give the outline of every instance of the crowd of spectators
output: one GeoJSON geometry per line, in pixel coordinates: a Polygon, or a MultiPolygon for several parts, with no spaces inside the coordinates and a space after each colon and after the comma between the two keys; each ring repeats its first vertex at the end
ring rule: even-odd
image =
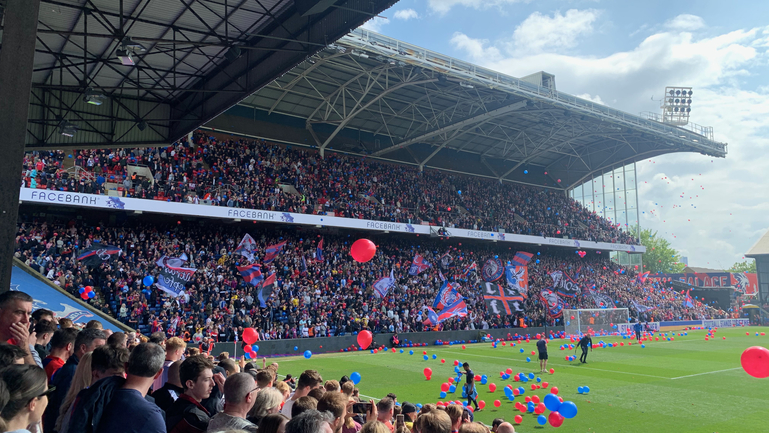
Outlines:
{"type": "Polygon", "coordinates": [[[639,243],[633,236],[569,198],[561,191],[496,182],[492,180],[428,169],[421,172],[415,167],[332,153],[321,159],[317,151],[272,143],[234,138],[218,139],[198,131],[191,141],[182,141],[165,148],[91,150],[32,152],[25,154],[22,182],[26,187],[104,194],[106,188],[113,187],[132,197],[307,214],[333,214],[337,216],[416,224],[427,223],[432,225],[522,234],[618,243],[639,243]],[[147,166],[152,177],[145,177],[129,171],[129,166],[147,166]],[[77,172],[62,169],[65,158],[71,158],[77,172]],[[282,189],[281,184],[294,187],[282,189]]]}
{"type": "Polygon", "coordinates": [[[562,270],[574,278],[583,291],[573,299],[565,299],[567,308],[598,308],[588,289],[609,296],[617,307],[631,307],[632,317],[639,317],[633,303],[654,308],[640,316],[643,320],[721,318],[729,313],[700,303],[684,308],[681,295],[650,280],[640,284],[635,269],[622,269],[602,254],[590,253],[582,259],[572,251],[552,250],[537,253],[529,264],[529,292],[521,313],[507,316],[492,315],[486,308],[477,272],[463,277],[462,270],[474,261],[480,269],[486,260],[497,256],[504,261],[511,260],[516,250],[481,241],[472,242],[396,235],[378,239],[377,255],[368,263],[356,263],[348,254],[355,237],[287,226],[268,227],[246,224],[223,226],[187,221],[164,222],[130,219],[109,225],[78,219],[51,219],[42,221],[25,214],[18,230],[16,256],[57,285],[77,296],[85,286],[92,286],[96,296],[87,302],[143,333],[160,331],[192,341],[231,341],[247,327],[257,328],[264,340],[338,335],[369,329],[375,332],[399,332],[425,331],[423,307],[431,306],[441,284],[439,258],[448,251],[453,258],[453,268],[441,270],[446,277],[459,283],[468,308],[468,316],[448,319],[439,328],[458,330],[563,324],[550,317],[538,292],[553,285],[549,272],[562,270]],[[262,274],[276,273],[277,287],[272,297],[261,308],[256,288],[245,282],[236,267],[250,262],[234,250],[246,232],[256,240],[255,262],[260,264],[267,246],[286,241],[284,249],[271,264],[262,266],[262,274]],[[163,256],[176,257],[187,255],[186,267],[198,269],[181,297],[172,297],[159,289],[142,285],[145,276],[158,276],[157,260],[163,256]],[[79,252],[97,242],[118,247],[121,253],[91,269],[77,259],[79,252]],[[375,296],[371,286],[378,279],[389,274],[392,268],[397,282],[384,299],[375,296]],[[434,266],[415,277],[408,274],[412,259],[418,253],[434,266]],[[312,260],[320,239],[324,240],[322,260],[312,260]]]}

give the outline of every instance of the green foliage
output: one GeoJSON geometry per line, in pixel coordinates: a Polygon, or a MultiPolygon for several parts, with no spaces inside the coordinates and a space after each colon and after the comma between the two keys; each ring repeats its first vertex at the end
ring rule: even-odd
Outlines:
{"type": "Polygon", "coordinates": [[[647,229],[641,229],[641,244],[646,247],[646,253],[643,254],[644,271],[649,271],[652,273],[681,273],[686,266],[681,261],[681,257],[678,251],[673,248],[668,240],[658,235],[658,232],[647,229]]]}
{"type": "Polygon", "coordinates": [[[731,272],[740,272],[755,273],[757,272],[756,267],[756,263],[754,259],[749,259],[742,262],[737,262],[733,264],[729,270],[731,272]]]}

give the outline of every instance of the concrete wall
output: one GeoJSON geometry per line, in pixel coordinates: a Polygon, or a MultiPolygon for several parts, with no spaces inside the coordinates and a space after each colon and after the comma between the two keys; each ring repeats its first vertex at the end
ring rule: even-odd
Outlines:
{"type": "MultiPolygon", "coordinates": [[[[341,349],[357,346],[357,335],[352,335],[332,337],[261,341],[256,343],[259,347],[258,356],[293,355],[301,356],[305,350],[309,350],[315,354],[320,353],[337,352],[341,349]],[[298,348],[295,352],[294,347],[298,348]]],[[[464,340],[479,340],[482,336],[489,334],[494,338],[504,338],[509,334],[513,336],[517,333],[521,335],[529,335],[533,336],[544,331],[544,328],[508,328],[503,329],[497,329],[466,331],[425,332],[399,334],[400,342],[409,341],[415,344],[426,343],[432,347],[437,340],[447,341],[464,340]]],[[[214,356],[224,351],[228,352],[232,357],[236,352],[238,357],[243,354],[242,343],[237,343],[237,352],[235,350],[235,343],[217,343],[212,352],[214,356]]],[[[389,346],[392,333],[374,334],[373,342],[377,345],[389,346]]],[[[561,332],[563,327],[549,328],[548,331],[561,332]]]]}

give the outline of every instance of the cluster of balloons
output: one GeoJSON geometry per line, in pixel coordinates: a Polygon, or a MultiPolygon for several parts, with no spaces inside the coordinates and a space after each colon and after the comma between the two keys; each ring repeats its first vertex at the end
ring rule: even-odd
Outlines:
{"type": "Polygon", "coordinates": [[[257,353],[259,350],[259,346],[254,344],[250,345],[246,345],[244,348],[245,353],[244,356],[247,359],[257,358],[257,353]]]}
{"type": "Polygon", "coordinates": [[[91,286],[84,286],[86,287],[81,287],[79,290],[80,295],[83,300],[86,300],[91,299],[95,297],[95,294],[91,286]]]}

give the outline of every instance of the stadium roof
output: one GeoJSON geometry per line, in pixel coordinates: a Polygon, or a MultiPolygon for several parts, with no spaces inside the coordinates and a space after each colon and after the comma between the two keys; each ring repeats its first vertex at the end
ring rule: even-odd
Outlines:
{"type": "Polygon", "coordinates": [[[221,113],[370,18],[393,4],[394,0],[41,0],[26,145],[28,149],[148,146],[171,143],[221,113]],[[61,134],[64,126],[76,131],[71,137],[61,134]]]}
{"type": "Polygon", "coordinates": [[[555,90],[555,76],[542,72],[518,79],[359,28],[307,60],[241,102],[239,106],[206,125],[216,130],[317,147],[323,152],[330,150],[363,155],[402,163],[490,177],[502,180],[564,189],[619,166],[656,155],[675,152],[698,152],[717,157],[726,157],[726,145],[714,141],[712,129],[693,125],[678,127],[656,121],[650,112],[641,117],[623,112],[555,90]]]}
{"type": "Polygon", "coordinates": [[[759,256],[769,255],[769,231],[767,231],[750,249],[745,255],[747,257],[755,258],[759,256]]]}

